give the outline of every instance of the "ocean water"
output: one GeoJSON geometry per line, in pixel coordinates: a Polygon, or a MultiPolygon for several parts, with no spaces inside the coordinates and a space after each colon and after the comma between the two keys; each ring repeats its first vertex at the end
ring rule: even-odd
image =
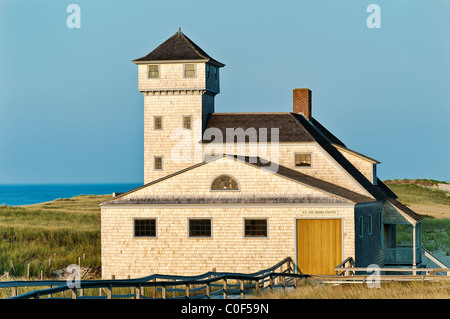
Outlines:
{"type": "Polygon", "coordinates": [[[0,185],[0,205],[16,206],[33,204],[50,201],[60,198],[67,198],[79,195],[100,195],[111,194],[114,192],[125,192],[140,186],[143,185],[137,183],[129,184],[57,184],[53,185],[49,184],[41,185],[0,185]]]}

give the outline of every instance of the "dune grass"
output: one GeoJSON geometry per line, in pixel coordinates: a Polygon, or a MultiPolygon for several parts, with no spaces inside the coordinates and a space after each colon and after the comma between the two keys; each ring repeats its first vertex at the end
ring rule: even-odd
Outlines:
{"type": "Polygon", "coordinates": [[[381,283],[381,288],[370,288],[366,285],[362,284],[342,284],[338,285],[324,284],[319,285],[310,283],[306,280],[299,281],[297,289],[288,290],[284,293],[279,289],[272,292],[265,290],[251,296],[251,298],[260,299],[450,299],[450,280],[444,280],[429,282],[395,282],[381,283]]]}
{"type": "Polygon", "coordinates": [[[78,257],[86,256],[82,261],[82,265],[98,267],[101,265],[100,254],[100,208],[97,204],[111,196],[107,195],[99,196],[93,195],[81,196],[65,199],[59,199],[52,202],[22,207],[16,207],[0,206],[0,276],[7,272],[13,277],[22,277],[27,275],[28,264],[30,264],[30,277],[40,276],[41,269],[46,277],[51,277],[56,270],[65,269],[69,264],[78,264],[78,257]]]}
{"type": "Polygon", "coordinates": [[[399,201],[406,205],[416,204],[433,205],[450,205],[450,196],[448,196],[448,192],[441,190],[418,185],[416,184],[386,184],[398,197],[399,201]]]}

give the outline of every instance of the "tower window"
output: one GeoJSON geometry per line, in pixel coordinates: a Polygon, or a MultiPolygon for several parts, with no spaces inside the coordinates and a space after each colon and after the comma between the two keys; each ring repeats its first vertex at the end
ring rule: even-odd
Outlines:
{"type": "Polygon", "coordinates": [[[159,78],[159,65],[149,65],[148,68],[148,77],[151,78],[159,78]]]}
{"type": "Polygon", "coordinates": [[[218,78],[218,68],[216,67],[214,67],[214,79],[217,80],[218,78]]]}
{"type": "Polygon", "coordinates": [[[207,78],[211,77],[210,76],[210,65],[207,64],[206,67],[207,78]]]}
{"type": "Polygon", "coordinates": [[[309,153],[295,153],[295,167],[311,167],[311,154],[309,153]]]}
{"type": "Polygon", "coordinates": [[[214,180],[211,186],[211,190],[224,191],[234,191],[239,190],[239,186],[236,180],[231,177],[227,175],[221,175],[214,180]]]}
{"type": "Polygon", "coordinates": [[[161,130],[163,129],[163,125],[162,123],[163,119],[162,116],[155,116],[154,119],[154,130],[161,130]]]}
{"type": "Polygon", "coordinates": [[[185,68],[184,73],[185,77],[195,77],[195,65],[193,64],[185,64],[185,68]]]}
{"type": "Polygon", "coordinates": [[[154,169],[157,170],[162,170],[163,168],[163,158],[161,157],[154,157],[154,169]]]}
{"type": "Polygon", "coordinates": [[[191,129],[192,127],[192,117],[190,116],[183,116],[183,128],[186,129],[191,129]]]}

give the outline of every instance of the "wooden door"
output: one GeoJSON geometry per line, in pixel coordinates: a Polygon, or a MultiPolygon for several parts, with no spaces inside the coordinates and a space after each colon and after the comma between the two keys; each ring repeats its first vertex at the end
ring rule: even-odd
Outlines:
{"type": "Polygon", "coordinates": [[[340,219],[299,219],[297,222],[297,264],[303,274],[335,274],[334,268],[342,261],[342,228],[340,219]]]}

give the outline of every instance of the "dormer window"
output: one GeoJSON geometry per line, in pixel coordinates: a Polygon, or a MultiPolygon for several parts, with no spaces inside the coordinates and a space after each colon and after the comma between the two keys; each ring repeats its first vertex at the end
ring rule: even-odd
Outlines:
{"type": "Polygon", "coordinates": [[[184,67],[184,75],[186,78],[191,77],[195,77],[195,65],[193,64],[185,64],[184,67]]]}
{"type": "Polygon", "coordinates": [[[159,65],[149,65],[148,68],[148,77],[151,78],[159,78],[159,65]]]}
{"type": "Polygon", "coordinates": [[[216,191],[234,191],[239,190],[239,186],[236,180],[230,176],[226,175],[221,175],[214,180],[211,186],[211,190],[216,191]]]}
{"type": "Polygon", "coordinates": [[[311,153],[295,153],[294,164],[295,167],[311,167],[311,153]]]}

